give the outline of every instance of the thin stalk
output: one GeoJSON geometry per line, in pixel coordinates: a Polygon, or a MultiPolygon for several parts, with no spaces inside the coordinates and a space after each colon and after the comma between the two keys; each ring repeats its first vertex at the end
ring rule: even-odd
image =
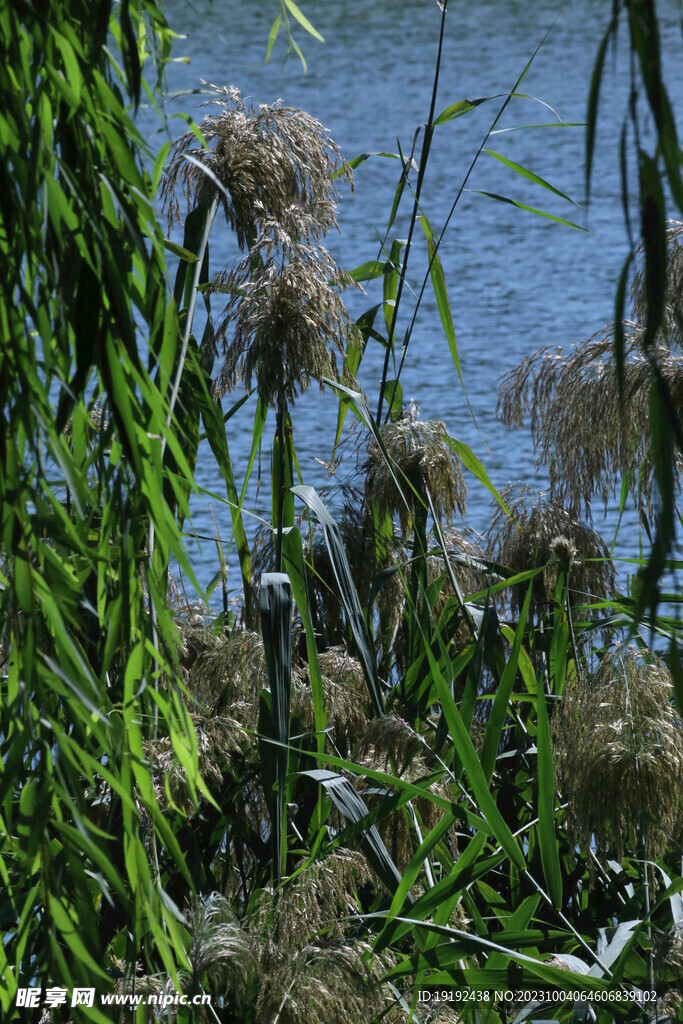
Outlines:
{"type": "MultiPolygon", "coordinates": [[[[423,836],[418,822],[417,815],[413,806],[412,801],[408,801],[407,805],[407,809],[411,815],[417,838],[418,846],[422,846],[423,836]]],[[[428,888],[433,888],[435,884],[428,855],[423,862],[425,873],[426,883],[428,888]]]]}
{"type": "MultiPolygon", "coordinates": [[[[162,463],[167,443],[167,434],[172,421],[175,404],[177,400],[187,355],[192,328],[201,273],[210,233],[218,207],[219,199],[217,194],[207,212],[204,230],[198,252],[184,333],[175,377],[173,382],[166,421],[166,430],[161,440],[161,449],[160,456],[162,463]]],[[[158,642],[158,627],[156,606],[151,586],[149,589],[153,647],[156,652],[158,642]]],[[[148,554],[147,565],[151,568],[155,547],[155,538],[154,523],[150,519],[148,542],[148,554]]],[[[158,706],[155,701],[153,721],[153,740],[156,740],[158,731],[158,706]]],[[[157,674],[155,670],[154,687],[158,687],[157,674]]]]}
{"type": "Polygon", "coordinates": [[[377,408],[376,422],[380,424],[385,392],[389,363],[393,349],[394,339],[397,317],[404,286],[414,231],[419,211],[419,201],[428,159],[434,127],[433,123],[440,72],[447,5],[447,0],[443,0],[438,49],[432,91],[430,107],[421,153],[413,207],[403,263],[400,274],[388,338],[377,408]]]}
{"type": "Polygon", "coordinates": [[[277,1024],[286,1003],[295,984],[298,979],[298,975],[295,975],[283,996],[274,1018],[272,1024],[277,1024]]]}
{"type": "MultiPolygon", "coordinates": [[[[540,49],[543,45],[550,31],[548,29],[523,71],[506,97],[481,143],[462,181],[440,233],[435,243],[422,284],[414,311],[406,334],[396,379],[399,380],[405,360],[408,346],[427,284],[430,278],[433,263],[437,256],[441,243],[460,199],[466,187],[472,172],[488,140],[540,49]]],[[[415,201],[416,207],[419,199],[419,192],[417,192],[415,201]]],[[[376,421],[379,423],[379,414],[376,421]]]]}
{"type": "Polygon", "coordinates": [[[466,603],[446,550],[445,539],[437,516],[434,507],[429,489],[425,488],[427,498],[435,529],[439,543],[449,581],[452,587],[464,618],[466,622],[472,637],[476,640],[478,636],[478,633],[471,613],[466,603]]]}
{"type": "Polygon", "coordinates": [[[285,412],[285,401],[284,394],[281,390],[278,397],[278,404],[276,426],[276,438],[279,438],[279,473],[277,501],[276,563],[276,572],[282,572],[282,565],[283,527],[284,509],[285,452],[285,438],[284,434],[285,412]]]}
{"type": "Polygon", "coordinates": [[[593,850],[589,846],[588,851],[589,857],[598,871],[605,884],[610,886],[610,889],[615,892],[616,896],[623,905],[626,905],[626,900],[618,889],[614,889],[611,879],[603,866],[600,862],[593,850]]]}
{"type": "Polygon", "coordinates": [[[216,532],[216,547],[221,573],[223,604],[223,629],[224,633],[228,634],[228,594],[227,581],[228,573],[227,564],[225,559],[219,530],[212,505],[210,507],[211,514],[213,519],[216,532]]]}
{"type": "Polygon", "coordinates": [[[576,670],[578,671],[579,661],[578,652],[573,624],[570,600],[570,582],[571,564],[567,570],[567,575],[565,591],[565,601],[569,632],[574,656],[576,670]]]}
{"type": "MultiPolygon", "coordinates": [[[[654,953],[652,927],[650,916],[651,908],[649,874],[644,825],[644,815],[641,797],[641,787],[637,741],[635,731],[628,679],[623,660],[620,655],[620,660],[625,684],[627,704],[627,712],[629,719],[635,756],[635,770],[636,786],[638,794],[638,837],[639,853],[643,871],[643,893],[644,915],[647,925],[647,933],[650,947],[649,954],[648,973],[650,990],[654,992],[654,953]]],[[[656,1004],[654,1020],[657,1024],[656,1004]]]]}

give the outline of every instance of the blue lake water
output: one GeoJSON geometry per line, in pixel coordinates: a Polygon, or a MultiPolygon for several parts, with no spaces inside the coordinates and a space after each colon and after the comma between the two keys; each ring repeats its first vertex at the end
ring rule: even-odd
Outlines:
{"type": "MultiPolygon", "coordinates": [[[[402,377],[405,400],[415,397],[423,418],[439,418],[479,455],[498,488],[516,479],[542,489],[546,477],[534,469],[530,433],[505,431],[495,417],[497,378],[535,348],[586,339],[611,318],[616,281],[627,250],[621,205],[618,142],[628,91],[628,53],[625,45],[606,62],[590,209],[580,209],[537,187],[484,154],[477,163],[440,250],[453,313],[464,381],[479,429],[471,421],[433,298],[428,292],[421,308],[402,377]],[[474,189],[503,194],[578,223],[588,231],[574,230],[478,195],[474,189]]],[[[166,3],[170,26],[187,37],[177,41],[176,55],[191,58],[169,68],[170,112],[202,117],[195,91],[203,80],[236,86],[255,103],[276,101],[305,108],[325,125],[348,159],[364,151],[409,149],[416,126],[427,121],[440,21],[436,0],[346,0],[333,4],[300,4],[325,37],[322,45],[298,28],[295,34],[309,63],[306,76],[294,53],[283,68],[284,36],[277,41],[270,65],[263,64],[267,39],[278,4],[228,0],[166,3]]],[[[612,3],[578,0],[562,4],[489,0],[467,5],[450,0],[437,111],[458,100],[508,92],[549,28],[550,32],[526,76],[522,91],[543,100],[567,122],[584,121],[591,70],[612,3]]],[[[345,190],[339,213],[340,233],[328,237],[329,248],[343,267],[350,268],[377,257],[378,239],[384,232],[399,173],[398,161],[373,158],[357,170],[355,193],[345,190]]],[[[496,100],[436,130],[422,199],[430,222],[439,228],[501,101],[496,100]]],[[[584,131],[580,127],[499,132],[486,145],[527,167],[581,204],[584,192],[584,131]]],[[[314,387],[295,405],[295,442],[304,481],[320,488],[330,481],[317,459],[331,454],[337,413],[337,398],[314,387]]],[[[667,81],[674,108],[683,98],[680,9],[672,2],[659,4],[667,81]]],[[[230,423],[229,439],[239,484],[250,451],[253,408],[249,402],[230,423]]],[[[498,126],[503,129],[556,120],[553,112],[531,99],[513,99],[498,126]]],[[[231,535],[227,508],[196,497],[192,525],[199,534],[213,535],[212,504],[224,541],[231,535]]],[[[370,345],[359,377],[374,410],[384,353],[378,345],[370,345]]],[[[468,523],[483,531],[490,515],[490,496],[474,478],[469,485],[468,523]]],[[[214,544],[203,542],[192,557],[201,583],[205,586],[218,567],[214,544]]],[[[212,234],[212,270],[225,266],[235,252],[226,228],[212,234]]],[[[197,480],[206,489],[224,494],[220,477],[208,453],[198,461],[197,480]]],[[[419,238],[409,265],[408,284],[417,292],[426,268],[426,246],[419,238]]],[[[249,490],[248,508],[263,511],[269,507],[269,466],[263,462],[261,491],[249,490]]],[[[635,516],[626,517],[618,552],[637,554],[635,516]]],[[[370,285],[367,295],[350,294],[348,306],[355,316],[382,298],[370,285]]],[[[596,527],[611,537],[615,516],[595,507],[596,527]]],[[[402,337],[415,301],[407,293],[396,337],[402,337]]],[[[392,228],[392,237],[406,237],[410,203],[392,228]]],[[[185,129],[181,119],[169,122],[178,135],[185,129]]],[[[230,584],[237,589],[239,574],[233,571],[230,584]]]]}

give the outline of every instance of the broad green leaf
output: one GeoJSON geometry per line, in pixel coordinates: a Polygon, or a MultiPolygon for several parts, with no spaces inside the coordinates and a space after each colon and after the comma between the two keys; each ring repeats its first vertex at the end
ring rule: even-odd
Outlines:
{"type": "Polygon", "coordinates": [[[78,921],[72,918],[58,896],[51,895],[49,899],[49,909],[51,917],[66,944],[81,963],[87,966],[92,975],[93,979],[108,980],[108,976],[95,959],[84,943],[78,921]]]}
{"type": "Polygon", "coordinates": [[[411,930],[416,921],[420,921],[432,916],[444,902],[458,898],[465,888],[482,874],[491,871],[505,858],[503,853],[487,858],[481,857],[486,841],[486,835],[481,832],[476,834],[455,863],[450,873],[438,881],[423,894],[410,909],[402,922],[397,920],[398,914],[394,908],[399,891],[395,895],[389,915],[389,919],[377,939],[375,945],[376,952],[380,952],[391,944],[396,945],[407,932],[411,930]]]}
{"type": "MultiPolygon", "coordinates": [[[[386,342],[377,333],[374,328],[374,324],[377,314],[382,307],[380,303],[366,311],[356,322],[357,331],[349,338],[344,356],[343,380],[348,383],[354,380],[359,368],[370,337],[374,337],[384,343],[386,342]]],[[[348,407],[347,403],[340,394],[335,439],[332,456],[333,460],[340,441],[348,407]]]]}
{"type": "Polygon", "coordinates": [[[427,644],[424,645],[441,704],[454,745],[471,785],[473,794],[479,811],[488,822],[496,838],[513,864],[521,870],[525,868],[524,856],[497,808],[489,788],[489,783],[468,732],[465,728],[450,690],[442,676],[427,644]]]}
{"type": "Polygon", "coordinates": [[[464,386],[451,310],[447,292],[443,270],[436,246],[436,239],[427,219],[423,214],[419,219],[428,242],[430,275],[439,313],[454,364],[461,382],[464,386]]]}
{"type": "MultiPolygon", "coordinates": [[[[399,160],[403,162],[400,154],[388,152],[373,152],[364,152],[346,162],[353,171],[371,157],[379,157],[399,160]]],[[[342,166],[332,173],[331,177],[334,179],[340,177],[344,174],[344,168],[342,166]]],[[[414,160],[410,162],[410,167],[416,171],[419,170],[414,160]]]]}
{"type": "Polygon", "coordinates": [[[209,398],[205,398],[202,405],[202,417],[205,431],[219,470],[225,482],[232,520],[233,534],[235,538],[240,564],[244,596],[244,607],[249,620],[251,615],[252,595],[251,562],[250,550],[241,513],[241,502],[238,496],[221,408],[209,398]]]}
{"type": "Polygon", "coordinates": [[[375,714],[384,715],[384,701],[375,665],[371,641],[358,597],[339,529],[326,507],[314,489],[310,487],[300,485],[292,487],[292,493],[303,501],[315,515],[323,528],[323,535],[329,554],[340,595],[354,640],[357,654],[363,670],[375,714]]]}
{"type": "MultiPolygon", "coordinates": [[[[418,929],[434,932],[448,941],[437,946],[407,958],[388,971],[384,981],[431,969],[442,969],[455,967],[464,957],[479,954],[499,953],[510,962],[524,966],[529,972],[528,976],[566,991],[567,977],[566,969],[559,968],[472,933],[434,924],[428,921],[421,921],[417,924],[409,922],[418,929]]],[[[587,975],[572,974],[572,990],[585,993],[608,991],[611,987],[608,981],[587,975]]],[[[395,920],[410,922],[409,918],[398,918],[395,920]]],[[[610,1012],[614,1012],[614,1007],[610,1007],[610,1012]]]]}
{"type": "Polygon", "coordinates": [[[358,282],[375,279],[382,276],[385,272],[385,263],[378,260],[372,260],[362,264],[354,269],[347,272],[352,279],[358,282]]]}
{"type": "Polygon", "coordinates": [[[385,393],[387,404],[392,420],[400,419],[403,411],[403,390],[400,381],[396,380],[387,380],[385,388],[385,393]]]}
{"type": "Polygon", "coordinates": [[[275,19],[271,28],[269,35],[265,60],[265,64],[269,62],[272,53],[273,47],[278,35],[282,22],[282,16],[280,13],[275,19]]]}
{"type": "MultiPolygon", "coordinates": [[[[334,772],[321,769],[316,769],[300,773],[323,785],[337,808],[347,821],[358,822],[368,815],[368,808],[347,779],[334,772]]],[[[361,841],[362,848],[371,865],[390,892],[395,892],[401,880],[401,876],[374,824],[367,831],[361,841]]]]}
{"type": "Polygon", "coordinates": [[[325,747],[325,732],[327,721],[321,669],[318,655],[316,637],[310,609],[301,535],[297,528],[289,528],[284,531],[283,546],[283,567],[289,578],[295,603],[305,630],[308,666],[308,671],[311,684],[317,747],[322,754],[325,747]]]}
{"type": "Polygon", "coordinates": [[[443,439],[455,454],[459,456],[464,466],[481,482],[492,495],[503,510],[508,516],[512,515],[500,494],[491,481],[483,464],[479,459],[465,443],[448,435],[443,435],[443,439]]]}
{"type": "Polygon", "coordinates": [[[263,573],[260,583],[260,610],[264,649],[270,685],[272,725],[272,735],[277,743],[274,752],[276,770],[275,777],[275,814],[273,824],[273,858],[276,882],[280,881],[286,867],[287,837],[284,812],[285,796],[285,782],[287,774],[287,748],[289,733],[289,717],[291,678],[291,588],[288,576],[282,573],[263,573]]]}
{"type": "MultiPolygon", "coordinates": [[[[540,895],[535,894],[527,897],[522,904],[511,912],[499,937],[501,942],[511,942],[511,934],[527,932],[541,899],[540,895]]],[[[499,952],[494,952],[487,958],[487,967],[491,969],[504,968],[506,961],[505,955],[499,952]]]]}
{"type": "MultiPolygon", "coordinates": [[[[435,847],[456,823],[458,819],[452,814],[446,814],[429,833],[421,843],[403,874],[399,885],[394,894],[388,915],[389,922],[400,913],[411,889],[424,867],[425,862],[435,847]]],[[[383,943],[379,948],[383,948],[383,943]]]]}
{"type": "Polygon", "coordinates": [[[389,346],[393,347],[394,340],[392,332],[395,315],[395,306],[401,269],[401,250],[405,244],[405,240],[395,239],[392,243],[389,256],[384,265],[384,282],[383,287],[384,315],[388,336],[389,346]]]}
{"type": "Polygon", "coordinates": [[[588,101],[588,107],[586,121],[586,149],[585,172],[586,202],[589,202],[591,186],[593,161],[596,135],[600,91],[605,60],[610,39],[615,35],[618,21],[618,16],[615,9],[611,20],[600,42],[591,78],[588,101]]]}
{"type": "Polygon", "coordinates": [[[434,121],[434,126],[439,125],[458,118],[474,110],[477,106],[490,100],[498,98],[501,94],[491,96],[483,97],[471,100],[465,99],[461,100],[449,105],[438,115],[434,121]]]}
{"type": "Polygon", "coordinates": [[[513,644],[501,679],[497,687],[493,705],[486,729],[481,758],[482,769],[486,779],[489,783],[493,775],[501,736],[507,715],[511,693],[518,670],[519,656],[526,627],[532,593],[532,585],[530,585],[520,614],[513,644]]]}
{"type": "Polygon", "coordinates": [[[538,834],[543,870],[550,897],[556,909],[563,909],[562,876],[555,827],[555,795],[554,764],[544,688],[541,684],[537,690],[537,729],[538,801],[538,834]]]}
{"type": "Polygon", "coordinates": [[[177,256],[182,260],[188,263],[196,263],[198,259],[197,255],[169,239],[165,238],[164,243],[165,248],[172,253],[177,256]]]}

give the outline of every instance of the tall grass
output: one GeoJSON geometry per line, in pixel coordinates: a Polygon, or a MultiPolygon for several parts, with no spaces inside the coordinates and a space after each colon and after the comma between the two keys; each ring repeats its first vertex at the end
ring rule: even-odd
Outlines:
{"type": "MultiPolygon", "coordinates": [[[[562,358],[541,353],[503,381],[502,410],[511,426],[530,412],[540,458],[555,467],[548,496],[497,490],[471,449],[403,403],[400,377],[425,288],[432,287],[455,376],[462,376],[440,245],[478,160],[489,155],[543,189],[560,190],[487,146],[489,136],[530,66],[503,97],[455,101],[437,113],[439,55],[420,153],[403,159],[380,255],[353,268],[337,267],[322,243],[336,220],[337,188],[360,160],[346,161],[317,120],[280,104],[249,107],[235,88],[210,87],[211,113],[159,158],[155,176],[168,210],[184,227],[173,295],[167,294],[162,236],[150,213],[151,186],[135,164],[141,143],[122,108],[113,107],[130,152],[101,236],[70,193],[69,132],[97,148],[79,194],[96,209],[103,160],[122,173],[114,138],[98,134],[78,96],[58,124],[55,164],[28,162],[48,206],[26,207],[28,248],[13,259],[10,298],[23,297],[23,320],[1,306],[14,331],[4,358],[3,556],[2,875],[8,898],[0,963],[8,980],[2,1010],[15,1017],[17,985],[95,985],[120,992],[207,991],[214,999],[202,1018],[223,1023],[584,1019],[586,1001],[595,1020],[673,1019],[681,1004],[681,790],[683,763],[677,624],[652,615],[648,623],[672,643],[669,665],[648,649],[636,602],[618,593],[607,545],[578,512],[595,493],[610,499],[619,478],[662,519],[668,503],[666,431],[642,396],[655,385],[676,398],[680,253],[675,228],[661,268],[665,312],[652,328],[656,285],[649,246],[634,291],[640,319],[613,370],[606,343],[591,341],[562,358]],[[169,567],[174,557],[192,580],[179,531],[191,508],[194,466],[201,444],[210,447],[226,487],[225,507],[242,579],[241,600],[218,616],[172,597],[169,567]],[[314,381],[339,396],[337,437],[353,455],[342,493],[319,494],[302,480],[296,453],[298,396],[314,381]],[[487,103],[497,110],[441,227],[434,228],[420,198],[432,148],[465,117],[487,103]],[[100,270],[125,240],[126,276],[104,305],[91,351],[78,335],[86,298],[76,295],[72,322],[62,323],[63,281],[39,255],[47,215],[49,254],[76,253],[87,277],[94,245],[100,270]],[[271,411],[271,515],[250,549],[245,494],[271,411]],[[495,508],[486,538],[472,536],[466,524],[467,487],[487,488],[495,508]],[[341,290],[360,281],[381,284],[382,298],[352,323],[341,290]],[[241,255],[235,265],[209,278],[209,251],[218,231],[233,233],[241,255]],[[383,347],[384,371],[376,395],[363,395],[355,378],[370,345],[383,347]],[[407,276],[418,224],[428,242],[422,289],[411,307],[407,276]],[[252,430],[253,450],[245,480],[238,480],[230,459],[230,433],[252,430]],[[51,319],[29,308],[27,274],[36,258],[51,319]],[[150,362],[141,365],[131,307],[133,297],[146,314],[150,362]],[[45,483],[43,448],[63,473],[64,501],[45,483]],[[411,204],[408,242],[391,236],[404,201],[411,204]],[[587,417],[606,400],[613,415],[601,433],[587,417]],[[41,330],[46,361],[31,360],[32,322],[41,330]],[[208,311],[202,339],[192,334],[199,299],[208,311]],[[60,407],[49,407],[49,381],[61,380],[60,407]]],[[[126,3],[113,23],[133,97],[141,87],[126,3]]],[[[68,45],[50,28],[52,57],[86,71],[87,42],[71,28],[68,45]]],[[[39,126],[54,76],[35,73],[25,140],[39,126]]],[[[18,54],[27,33],[10,15],[18,54]]],[[[112,77],[109,55],[102,49],[98,74],[112,77]]],[[[77,1007],[73,1019],[98,1019],[97,1010],[77,1007]]],[[[438,53],[448,24],[443,0],[438,53]]],[[[31,59],[41,66],[35,27],[31,59]]]]}

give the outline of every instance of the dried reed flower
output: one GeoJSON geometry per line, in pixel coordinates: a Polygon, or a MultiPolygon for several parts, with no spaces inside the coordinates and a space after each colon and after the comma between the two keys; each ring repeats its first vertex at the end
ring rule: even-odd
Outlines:
{"type": "MultiPolygon", "coordinates": [[[[668,254],[666,270],[667,278],[664,312],[665,330],[665,341],[672,347],[683,348],[683,246],[680,241],[683,236],[683,222],[669,221],[667,228],[668,254]]],[[[633,280],[631,289],[632,311],[632,320],[644,325],[647,318],[647,298],[644,266],[641,266],[633,280]]],[[[638,254],[643,254],[645,247],[641,245],[638,250],[638,254]]]]}
{"type": "MultiPolygon", "coordinates": [[[[102,403],[96,402],[91,408],[87,409],[84,427],[85,439],[89,444],[98,438],[103,446],[110,442],[113,432],[113,423],[106,415],[102,403]]],[[[70,443],[73,435],[73,418],[69,417],[63,429],[62,434],[70,443]]]]}
{"type": "Polygon", "coordinates": [[[657,970],[669,976],[673,975],[675,981],[681,988],[683,984],[683,928],[680,923],[673,927],[671,931],[663,935],[657,935],[655,941],[655,954],[657,970]]]}
{"type": "Polygon", "coordinates": [[[222,395],[239,381],[249,390],[255,377],[260,395],[271,405],[282,395],[290,404],[315,378],[323,389],[323,377],[337,378],[336,353],[343,354],[349,340],[358,336],[334,283],[340,278],[337,266],[323,247],[288,241],[278,245],[268,238],[261,238],[237,268],[216,278],[214,290],[227,291],[230,296],[215,337],[224,346],[225,358],[216,390],[222,395]]]}
{"type": "Polygon", "coordinates": [[[206,637],[208,645],[189,668],[187,684],[190,693],[200,706],[209,709],[211,715],[224,715],[231,716],[247,728],[254,730],[257,725],[259,698],[261,691],[269,686],[262,639],[258,634],[243,630],[236,630],[228,635],[214,636],[210,634],[206,637]]]}
{"type": "Polygon", "coordinates": [[[273,939],[282,952],[293,952],[310,942],[321,938],[342,940],[349,927],[347,917],[358,912],[357,894],[365,885],[373,882],[374,877],[362,852],[340,847],[307,865],[273,894],[265,892],[256,913],[250,922],[250,930],[256,935],[273,939]]]}
{"type": "MultiPolygon", "coordinates": [[[[134,963],[119,958],[113,954],[112,960],[118,976],[115,981],[113,991],[115,995],[127,995],[152,996],[157,997],[165,993],[168,986],[162,978],[145,974],[141,962],[134,963]]],[[[150,1005],[147,1010],[147,1021],[157,1021],[166,1018],[166,1011],[160,1006],[150,1005]]],[[[134,1024],[136,1016],[135,1011],[123,1009],[117,1017],[119,1024],[134,1024]]],[[[46,1011],[41,1019],[41,1024],[51,1024],[57,1019],[54,1012],[46,1011]]]]}
{"type": "Polygon", "coordinates": [[[238,925],[223,897],[214,894],[207,900],[193,902],[188,913],[192,939],[190,957],[196,981],[207,975],[215,988],[221,986],[239,1016],[245,998],[257,1000],[248,1012],[254,1019],[295,1024],[344,1024],[381,1018],[391,1024],[406,1020],[389,988],[381,984],[381,978],[394,961],[390,951],[379,958],[368,944],[350,936],[347,917],[358,912],[358,891],[374,879],[363,855],[339,848],[304,867],[275,892],[265,888],[250,905],[248,921],[238,925]]]}
{"type": "Polygon", "coordinates": [[[662,1024],[681,1020],[681,1010],[683,1010],[683,994],[672,991],[656,1001],[656,1020],[662,1024]]]}
{"type": "Polygon", "coordinates": [[[225,897],[216,891],[206,896],[193,895],[188,902],[186,912],[190,937],[189,955],[192,985],[195,990],[207,980],[212,989],[229,987],[232,992],[239,991],[244,987],[247,978],[255,972],[256,966],[249,935],[242,930],[225,897]]]}
{"type": "MultiPolygon", "coordinates": [[[[319,658],[328,723],[333,727],[334,748],[348,752],[364,733],[367,721],[364,709],[369,702],[367,686],[360,663],[340,647],[333,647],[319,654],[319,658]]],[[[309,678],[296,682],[292,690],[291,711],[306,729],[314,729],[314,712],[309,678]]]]}
{"type": "MultiPolygon", "coordinates": [[[[232,768],[233,758],[237,755],[241,756],[248,742],[240,723],[230,716],[222,715],[208,715],[196,712],[191,714],[196,737],[199,770],[205,782],[220,786],[226,773],[232,768]]],[[[145,753],[151,765],[157,797],[163,807],[167,786],[173,800],[188,798],[185,769],[178,760],[169,736],[144,742],[145,753]]]]}
{"type": "MultiPolygon", "coordinates": [[[[487,532],[489,558],[518,573],[546,565],[546,571],[535,578],[532,592],[534,605],[538,608],[547,607],[552,600],[559,571],[569,572],[570,603],[575,606],[605,599],[614,592],[616,581],[615,572],[606,543],[595,530],[583,523],[557,500],[541,492],[534,494],[526,487],[509,486],[502,491],[502,496],[512,515],[508,515],[497,505],[487,532]]],[[[511,596],[513,609],[519,610],[524,596],[515,588],[511,596]]]]}
{"type": "MultiPolygon", "coordinates": [[[[367,764],[386,772],[393,771],[400,777],[408,768],[418,750],[422,751],[425,745],[423,737],[414,731],[407,722],[400,718],[389,715],[385,715],[369,721],[365,732],[355,752],[356,761],[360,764],[367,764]]],[[[419,767],[420,772],[425,768],[422,761],[419,767]]]]}
{"type": "Polygon", "coordinates": [[[378,442],[373,438],[369,441],[366,464],[366,493],[368,504],[377,503],[381,512],[397,513],[404,535],[408,532],[417,500],[415,491],[423,501],[426,490],[430,493],[437,515],[449,521],[458,512],[465,515],[466,487],[459,461],[445,441],[448,432],[442,421],[418,421],[409,411],[399,420],[388,423],[382,428],[381,437],[392,465],[393,475],[378,442]]]}
{"type": "MultiPolygon", "coordinates": [[[[681,325],[683,321],[683,248],[680,243],[683,224],[673,221],[668,228],[669,241],[664,330],[644,355],[642,343],[646,314],[646,292],[643,269],[636,274],[632,287],[632,321],[624,322],[623,404],[620,398],[614,352],[614,325],[609,325],[584,342],[573,345],[569,352],[544,348],[521,361],[519,365],[500,379],[498,412],[505,427],[520,428],[528,413],[538,465],[548,465],[552,495],[575,512],[582,504],[589,514],[592,496],[600,496],[605,505],[626,473],[634,501],[651,512],[653,500],[653,466],[649,446],[649,395],[655,367],[670,393],[676,411],[683,413],[683,365],[681,325]]],[[[678,484],[683,464],[678,456],[673,470],[678,484]]]]}
{"type": "MultiPolygon", "coordinates": [[[[252,758],[256,743],[253,733],[257,732],[261,691],[270,688],[262,639],[257,633],[236,629],[230,634],[217,636],[210,631],[182,625],[183,652],[182,660],[186,675],[190,709],[197,737],[199,766],[205,781],[221,786],[227,773],[243,774],[243,762],[252,758]]],[[[184,770],[177,760],[168,737],[163,737],[145,746],[153,767],[157,792],[162,800],[168,784],[172,796],[187,796],[184,770]]],[[[260,774],[256,773],[241,789],[241,809],[252,827],[261,832],[268,817],[264,796],[260,783],[260,774]]],[[[295,665],[292,672],[292,689],[300,689],[303,685],[304,673],[295,665]]]]}
{"type": "Polygon", "coordinates": [[[558,760],[558,782],[569,804],[568,820],[571,837],[586,849],[593,836],[599,850],[613,850],[620,856],[627,841],[636,846],[641,831],[648,858],[660,856],[679,821],[679,804],[683,773],[683,723],[671,704],[672,684],[670,674],[661,661],[653,656],[647,662],[636,649],[617,645],[602,661],[594,676],[583,675],[566,689],[560,711],[552,721],[558,760]]]}
{"type": "MultiPolygon", "coordinates": [[[[390,714],[371,720],[355,752],[355,763],[414,782],[428,775],[430,771],[427,763],[431,756],[431,752],[422,736],[413,730],[407,722],[390,714]]],[[[403,808],[378,823],[377,828],[395,863],[402,871],[410,863],[417,847],[413,839],[413,823],[407,808],[403,808]]],[[[427,797],[417,797],[412,805],[424,830],[429,831],[437,825],[443,812],[427,797]]],[[[371,810],[381,799],[375,783],[358,776],[353,780],[371,810]]],[[[440,796],[450,797],[448,786],[440,782],[429,784],[429,791],[440,796]]],[[[457,850],[457,836],[454,828],[448,834],[454,851],[457,850]]]]}
{"type": "MultiPolygon", "coordinates": [[[[521,427],[528,412],[538,465],[548,465],[552,496],[575,512],[583,505],[589,515],[592,495],[598,495],[606,505],[625,474],[629,474],[631,495],[651,511],[653,499],[653,465],[649,450],[649,392],[653,378],[652,359],[669,390],[675,407],[683,416],[683,357],[661,344],[651,347],[646,358],[641,349],[642,328],[629,322],[624,347],[624,401],[620,401],[616,367],[613,356],[613,325],[568,351],[543,349],[528,357],[500,380],[498,410],[505,427],[521,427]]],[[[681,459],[675,465],[676,482],[680,483],[681,459]]]]}
{"type": "Polygon", "coordinates": [[[219,107],[219,114],[204,117],[198,128],[207,145],[202,145],[193,131],[187,132],[177,141],[162,184],[162,199],[170,222],[181,219],[177,193],[181,188],[189,207],[208,204],[217,194],[229,226],[235,231],[240,248],[244,250],[254,244],[264,220],[274,220],[291,239],[318,239],[336,224],[336,204],[338,196],[332,176],[335,167],[341,167],[344,178],[352,182],[351,170],[320,122],[302,110],[275,104],[247,105],[235,87],[220,87],[204,82],[216,95],[204,105],[219,107]]]}
{"type": "Polygon", "coordinates": [[[205,83],[215,94],[208,104],[220,107],[218,115],[204,117],[199,128],[207,145],[199,145],[193,131],[179,138],[162,185],[162,198],[170,220],[181,219],[177,191],[182,190],[190,208],[208,204],[216,195],[246,257],[236,268],[217,277],[212,286],[214,291],[226,291],[231,295],[218,327],[217,341],[224,345],[225,359],[215,391],[221,396],[239,380],[249,389],[255,376],[260,395],[271,405],[278,397],[293,402],[298,392],[307,388],[312,376],[322,384],[322,377],[338,375],[334,351],[343,352],[348,339],[357,336],[335,285],[352,283],[317,242],[336,222],[337,193],[332,173],[340,165],[343,177],[352,182],[351,171],[320,122],[303,111],[277,104],[248,106],[234,87],[221,88],[205,83]]]}
{"type": "Polygon", "coordinates": [[[373,953],[369,944],[358,941],[352,943],[348,941],[327,944],[312,942],[294,951],[285,951],[274,943],[267,943],[261,958],[262,980],[257,1003],[257,1019],[267,1021],[276,1019],[283,1024],[357,1024],[361,1021],[373,1021],[386,1007],[386,998],[379,979],[384,971],[382,963],[373,953]]]}

